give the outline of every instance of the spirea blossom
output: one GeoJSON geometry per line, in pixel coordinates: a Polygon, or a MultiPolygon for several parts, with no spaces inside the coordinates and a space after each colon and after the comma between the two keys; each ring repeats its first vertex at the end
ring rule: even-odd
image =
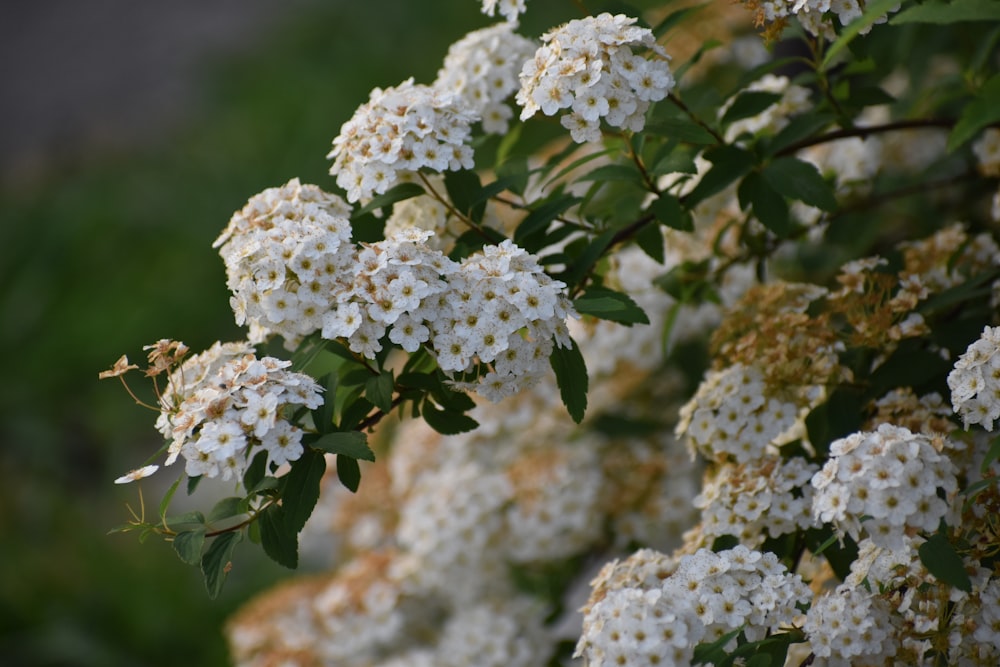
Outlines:
{"type": "Polygon", "coordinates": [[[345,339],[350,350],[372,359],[381,349],[384,336],[410,353],[425,345],[432,351],[441,369],[450,374],[472,371],[481,363],[489,366],[477,381],[455,381],[456,388],[475,391],[495,402],[537,382],[547,367],[553,344],[570,345],[564,320],[572,313],[571,304],[563,293],[564,283],[549,278],[534,257],[508,240],[485,248],[457,263],[425,244],[432,232],[416,228],[400,229],[384,241],[365,246],[358,254],[353,283],[337,294],[338,305],[323,316],[322,337],[329,339],[345,339]]]}
{"type": "Polygon", "coordinates": [[[536,43],[515,33],[513,23],[503,23],[472,32],[450,46],[433,86],[453,93],[465,103],[481,120],[484,132],[502,134],[507,131],[509,119],[513,117],[513,110],[504,102],[519,86],[518,75],[523,65],[536,51],[536,43]]]}
{"type": "Polygon", "coordinates": [[[813,653],[820,658],[822,664],[834,666],[860,664],[883,664],[883,659],[894,655],[896,650],[888,605],[874,593],[864,588],[841,585],[836,591],[822,596],[811,605],[803,628],[813,653]]]}
{"type": "Polygon", "coordinates": [[[743,546],[717,553],[704,549],[681,558],[674,572],[662,580],[655,578],[617,588],[601,587],[599,600],[588,603],[581,636],[574,655],[584,658],[585,667],[613,667],[617,665],[691,665],[695,646],[704,641],[711,641],[742,625],[747,640],[756,641],[792,622],[797,613],[796,606],[811,599],[809,589],[798,575],[790,574],[773,553],[753,551],[743,546]]]}
{"type": "Polygon", "coordinates": [[[598,141],[601,135],[600,123],[603,118],[610,126],[636,131],[643,130],[645,114],[651,103],[665,98],[675,84],[668,65],[666,53],[658,46],[651,31],[633,25],[637,19],[604,13],[597,16],[572,21],[543,35],[544,44],[524,66],[520,74],[521,86],[515,99],[522,108],[520,119],[526,120],[539,111],[550,116],[568,109],[560,121],[576,142],[598,141]],[[652,50],[655,56],[650,60],[633,52],[634,47],[652,50]]]}
{"type": "Polygon", "coordinates": [[[798,408],[794,403],[770,396],[762,374],[756,368],[736,364],[724,370],[708,372],[693,398],[681,410],[676,432],[679,437],[685,438],[690,450],[701,454],[710,460],[724,461],[730,458],[738,463],[746,463],[758,460],[773,452],[773,443],[797,422],[798,408]]]}
{"type": "Polygon", "coordinates": [[[949,458],[940,452],[941,443],[925,435],[913,433],[907,429],[882,423],[875,432],[859,432],[833,442],[830,446],[830,457],[822,469],[811,479],[816,491],[813,501],[813,516],[821,522],[830,523],[856,540],[864,533],[877,545],[892,548],[900,548],[905,534],[915,531],[934,531],[948,511],[948,503],[945,499],[957,491],[956,471],[949,458]]]}
{"type": "Polygon", "coordinates": [[[994,430],[994,423],[1000,416],[1000,327],[987,327],[983,331],[979,339],[972,343],[956,362],[947,379],[954,411],[962,417],[966,428],[973,424],[979,424],[988,431],[994,430]]]}
{"type": "Polygon", "coordinates": [[[285,413],[288,406],[304,406],[313,410],[322,404],[321,387],[308,375],[286,370],[292,362],[269,357],[257,358],[248,342],[214,344],[209,350],[188,359],[170,374],[169,382],[160,399],[161,412],[156,424],[162,435],[170,441],[166,465],[170,465],[183,455],[186,475],[240,480],[248,464],[258,452],[266,452],[270,463],[280,464],[297,460],[304,450],[301,444],[302,431],[287,420],[285,413]]]}
{"type": "Polygon", "coordinates": [[[977,159],[979,169],[984,175],[991,176],[1000,176],[1000,129],[994,128],[987,128],[977,140],[972,145],[972,149],[977,159]]]}
{"type": "Polygon", "coordinates": [[[455,94],[430,86],[414,84],[412,78],[395,87],[373,89],[369,98],[341,128],[327,157],[334,160],[329,172],[336,176],[337,184],[346,191],[348,201],[353,202],[380,194],[421,168],[436,172],[470,169],[474,166],[472,149],[467,143],[471,133],[471,125],[477,118],[455,94]]]}
{"type": "MultiPolygon", "coordinates": [[[[816,36],[832,39],[836,37],[833,25],[833,16],[837,17],[841,26],[846,26],[863,14],[864,2],[857,0],[764,0],[760,2],[751,2],[744,0],[747,5],[755,9],[758,21],[774,22],[793,15],[807,31],[816,36]]],[[[889,14],[898,10],[899,3],[885,14],[875,19],[874,24],[886,23],[889,14]]],[[[860,30],[860,34],[868,34],[872,25],[867,25],[860,30]]]]}
{"type": "Polygon", "coordinates": [[[214,243],[225,263],[228,287],[233,295],[230,300],[238,325],[249,324],[249,342],[260,343],[273,334],[282,335],[290,346],[321,328],[323,315],[331,309],[331,300],[354,264],[355,249],[351,242],[350,209],[340,197],[294,179],[283,186],[267,189],[251,198],[244,207],[233,215],[227,227],[214,243]]]}
{"type": "Polygon", "coordinates": [[[866,538],[858,544],[858,556],[852,564],[845,585],[868,592],[880,594],[879,607],[889,612],[894,620],[891,637],[882,646],[896,646],[896,664],[920,664],[935,644],[948,647],[948,665],[997,665],[1000,654],[1000,609],[997,605],[1000,582],[990,579],[992,571],[979,565],[974,557],[963,555],[964,566],[970,577],[969,591],[961,590],[933,576],[921,560],[919,549],[924,542],[921,537],[905,538],[899,549],[879,547],[866,538]]]}
{"type": "Polygon", "coordinates": [[[516,22],[520,14],[526,11],[525,0],[482,0],[482,13],[492,17],[498,12],[509,22],[516,22]]]}
{"type": "Polygon", "coordinates": [[[701,492],[693,501],[694,505],[702,510],[702,534],[710,540],[725,535],[735,536],[744,544],[757,547],[768,537],[775,537],[813,526],[810,516],[813,491],[809,481],[818,469],[801,458],[785,460],[769,458],[754,464],[724,464],[707,476],[701,492]]]}

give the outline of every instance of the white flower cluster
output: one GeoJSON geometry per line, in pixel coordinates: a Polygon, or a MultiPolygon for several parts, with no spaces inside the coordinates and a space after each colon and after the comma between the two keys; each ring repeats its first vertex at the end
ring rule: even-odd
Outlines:
{"type": "Polygon", "coordinates": [[[572,21],[543,35],[544,44],[524,66],[520,74],[521,86],[516,99],[522,110],[520,117],[524,121],[540,110],[549,117],[564,109],[571,110],[560,118],[562,125],[570,130],[573,140],[579,143],[599,140],[601,136],[600,122],[602,118],[611,126],[640,132],[645,124],[645,114],[651,103],[666,98],[675,83],[663,52],[650,30],[634,26],[637,19],[605,13],[600,15],[572,21]],[[646,48],[654,51],[655,57],[650,60],[633,52],[633,48],[646,48]]]}
{"type": "Polygon", "coordinates": [[[875,432],[859,432],[833,442],[830,446],[830,456],[822,470],[813,477],[812,484],[816,489],[813,504],[813,516],[820,521],[833,524],[840,531],[860,540],[863,531],[876,545],[900,549],[907,531],[935,531],[950,507],[938,494],[940,489],[949,498],[957,491],[958,485],[954,466],[930,437],[888,424],[881,424],[875,432]]]}
{"type": "MultiPolygon", "coordinates": [[[[787,125],[790,117],[810,108],[810,94],[808,89],[791,83],[788,77],[767,74],[746,87],[744,91],[766,92],[780,94],[781,98],[756,115],[732,122],[727,129],[725,138],[727,142],[732,142],[744,134],[756,135],[762,133],[775,134],[787,125]]],[[[732,97],[719,110],[719,118],[723,117],[736,98],[732,97]]]]}
{"type": "Polygon", "coordinates": [[[341,128],[327,157],[334,160],[329,173],[336,176],[337,184],[346,191],[348,201],[353,202],[382,193],[422,168],[437,172],[474,168],[473,149],[466,143],[471,134],[471,125],[477,118],[457,96],[430,86],[413,84],[412,77],[397,86],[384,89],[375,88],[368,99],[341,128]]]}
{"type": "Polygon", "coordinates": [[[432,85],[440,90],[452,92],[466,104],[481,120],[484,132],[502,134],[507,132],[509,119],[513,117],[513,110],[504,102],[519,86],[518,75],[523,64],[531,58],[536,49],[536,43],[515,33],[513,23],[502,23],[472,32],[451,45],[435,81],[432,85]]]}
{"type": "MultiPolygon", "coordinates": [[[[948,664],[963,665],[996,665],[1000,656],[1000,609],[997,605],[1000,592],[1000,581],[990,578],[992,571],[979,565],[974,558],[963,558],[971,584],[970,591],[962,591],[936,579],[922,562],[918,550],[923,538],[905,538],[901,549],[885,549],[864,538],[858,545],[858,554],[844,585],[859,590],[863,596],[870,592],[880,594],[879,606],[888,610],[894,620],[891,630],[894,636],[881,644],[895,646],[897,664],[901,664],[911,655],[917,660],[943,645],[948,647],[948,664]]],[[[823,639],[818,636],[814,643],[828,644],[834,655],[853,645],[855,638],[830,637],[823,639]]],[[[817,634],[825,630],[819,626],[817,634]]]]}
{"type": "Polygon", "coordinates": [[[812,651],[820,660],[816,663],[833,667],[849,667],[853,665],[868,665],[883,664],[883,659],[895,655],[896,649],[888,604],[876,594],[864,588],[841,585],[836,591],[820,597],[810,607],[803,627],[812,651]]]}
{"type": "Polygon", "coordinates": [[[170,380],[161,397],[161,412],[156,423],[157,428],[170,442],[166,465],[171,465],[180,455],[186,460],[185,471],[188,476],[220,477],[224,480],[240,479],[251,459],[260,451],[265,451],[271,463],[280,464],[297,460],[302,454],[302,431],[283,417],[286,406],[305,406],[312,409],[322,405],[321,388],[309,375],[285,370],[292,362],[268,357],[257,359],[249,343],[214,344],[209,350],[188,359],[170,375],[170,380]]]}
{"type": "Polygon", "coordinates": [[[501,15],[505,17],[508,22],[516,22],[520,14],[525,12],[526,8],[525,4],[525,0],[482,0],[482,13],[492,17],[498,10],[501,15]]]}
{"type": "Polygon", "coordinates": [[[323,315],[331,308],[331,302],[345,276],[350,276],[356,250],[351,242],[350,207],[339,197],[293,179],[283,186],[267,189],[251,198],[244,207],[233,215],[227,227],[214,243],[225,263],[228,287],[233,295],[230,300],[238,325],[249,324],[249,341],[257,344],[275,333],[283,336],[288,344],[294,345],[303,337],[320,329],[323,315]]]}
{"type": "Polygon", "coordinates": [[[552,646],[543,627],[545,610],[524,596],[507,600],[482,601],[464,608],[460,612],[453,615],[443,629],[437,648],[437,663],[432,663],[434,667],[466,667],[473,664],[479,667],[533,667],[546,663],[552,651],[552,646]]]}
{"type": "Polygon", "coordinates": [[[797,422],[798,407],[793,403],[769,396],[768,388],[759,370],[738,363],[722,371],[709,371],[694,396],[680,411],[680,420],[676,428],[677,436],[685,438],[692,455],[696,452],[713,461],[724,461],[731,458],[738,463],[746,463],[758,460],[773,452],[773,444],[797,422]]]}
{"type": "MultiPolygon", "coordinates": [[[[759,4],[762,16],[768,23],[793,15],[809,33],[832,40],[836,37],[831,17],[835,15],[843,27],[861,16],[864,10],[864,3],[860,0],[765,0],[759,4]]],[[[888,19],[888,13],[898,11],[899,3],[895,8],[875,20],[875,24],[885,23],[888,19]]],[[[867,34],[871,28],[871,24],[860,30],[860,34],[867,34]]]]}
{"type": "Polygon", "coordinates": [[[536,383],[547,371],[547,361],[555,344],[566,348],[572,344],[564,321],[575,314],[570,301],[563,293],[566,284],[552,279],[543,271],[536,258],[507,240],[496,246],[488,246],[462,261],[457,272],[449,278],[450,293],[447,299],[438,299],[436,315],[430,323],[433,347],[440,367],[446,371],[464,371],[473,369],[476,361],[493,365],[492,369],[475,383],[454,383],[457,387],[472,390],[494,402],[536,383]]]}
{"type": "Polygon", "coordinates": [[[986,326],[979,338],[968,347],[955,364],[947,379],[954,411],[962,417],[966,429],[971,424],[979,424],[988,431],[992,431],[996,420],[1000,417],[1000,327],[990,327],[986,326]]]}
{"type": "Polygon", "coordinates": [[[338,306],[323,316],[322,337],[329,339],[345,338],[351,350],[372,359],[382,348],[381,340],[388,330],[389,340],[411,353],[426,343],[433,351],[441,370],[450,373],[472,371],[480,364],[491,364],[489,372],[472,382],[454,382],[457,388],[476,391],[495,402],[535,383],[545,372],[554,341],[563,346],[570,344],[564,321],[572,312],[571,304],[562,292],[565,285],[548,277],[534,257],[508,240],[496,246],[487,246],[457,264],[425,244],[431,233],[417,228],[401,229],[390,238],[364,247],[358,254],[353,283],[337,295],[338,306]]]}
{"type": "Polygon", "coordinates": [[[896,246],[904,253],[905,267],[899,274],[902,281],[918,280],[930,293],[939,292],[963,284],[972,276],[1000,267],[1000,247],[989,233],[981,233],[971,237],[961,224],[952,224],[923,239],[901,242],[896,246]]]}
{"type": "Polygon", "coordinates": [[[753,464],[723,464],[706,478],[701,492],[692,503],[702,511],[702,532],[710,542],[715,537],[730,535],[737,537],[743,545],[758,546],[769,536],[775,537],[814,525],[810,517],[813,489],[808,483],[819,468],[804,459],[798,457],[787,460],[769,458],[753,464]]]}
{"type": "Polygon", "coordinates": [[[989,176],[1000,176],[1000,129],[994,128],[987,128],[977,140],[973,143],[972,149],[978,161],[978,167],[983,174],[989,176]]]}
{"type": "Polygon", "coordinates": [[[575,655],[584,657],[584,667],[613,667],[617,665],[690,665],[696,645],[703,641],[712,641],[740,626],[749,641],[756,641],[792,622],[797,613],[796,605],[808,602],[813,597],[799,575],[789,574],[773,553],[752,551],[743,545],[717,553],[704,549],[681,558],[675,571],[664,580],[600,591],[602,599],[588,606],[575,655]]]}
{"type": "Polygon", "coordinates": [[[409,586],[447,599],[457,606],[472,604],[488,591],[487,598],[505,594],[504,562],[500,550],[504,524],[501,509],[512,497],[512,487],[503,472],[467,459],[445,464],[418,477],[401,508],[395,537],[404,554],[397,567],[409,586]]]}

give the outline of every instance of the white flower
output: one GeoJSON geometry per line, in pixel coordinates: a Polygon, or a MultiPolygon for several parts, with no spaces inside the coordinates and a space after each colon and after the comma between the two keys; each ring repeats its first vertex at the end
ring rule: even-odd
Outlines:
{"type": "Polygon", "coordinates": [[[533,56],[536,46],[532,41],[514,33],[515,25],[508,22],[471,32],[450,47],[433,86],[456,94],[482,121],[483,131],[502,134],[508,130],[508,119],[514,114],[504,102],[519,86],[518,74],[523,64],[533,56]]]}
{"type": "Polygon", "coordinates": [[[979,424],[988,431],[992,431],[994,422],[1000,418],[1000,336],[1000,327],[991,328],[986,326],[979,339],[972,343],[956,362],[947,379],[954,411],[962,416],[966,429],[972,424],[979,424]]]}
{"type": "Polygon", "coordinates": [[[551,116],[566,108],[572,111],[560,120],[578,143],[600,139],[600,119],[615,127],[640,131],[644,125],[646,112],[650,104],[667,96],[675,83],[666,61],[666,55],[657,45],[651,30],[632,26],[637,19],[605,13],[598,16],[572,21],[543,35],[543,44],[525,64],[520,74],[521,87],[515,99],[522,109],[520,118],[525,121],[538,111],[551,116]],[[633,53],[635,47],[654,51],[654,59],[648,60],[633,53]]]}
{"type": "Polygon", "coordinates": [[[124,475],[116,479],[114,483],[117,484],[124,484],[133,482],[152,475],[159,469],[159,465],[147,465],[141,468],[132,470],[124,475]]]}
{"type": "Polygon", "coordinates": [[[383,193],[413,172],[425,167],[435,171],[469,169],[474,166],[472,149],[467,143],[476,116],[457,95],[429,86],[414,84],[411,78],[396,86],[372,91],[368,102],[358,108],[352,118],[343,125],[327,157],[334,160],[329,172],[336,176],[338,185],[346,191],[348,200],[352,202],[383,193]]]}

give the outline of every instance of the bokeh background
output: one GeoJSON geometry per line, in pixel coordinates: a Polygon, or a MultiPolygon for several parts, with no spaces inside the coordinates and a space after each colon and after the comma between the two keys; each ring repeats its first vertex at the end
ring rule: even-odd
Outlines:
{"type": "MultiPolygon", "coordinates": [[[[325,155],[335,134],[373,87],[395,85],[408,76],[429,84],[451,42],[492,20],[479,14],[479,0],[365,0],[175,0],[157,3],[128,0],[43,0],[31,3],[5,3],[0,18],[0,345],[0,603],[0,666],[225,665],[228,659],[221,628],[226,617],[247,598],[290,574],[244,545],[221,598],[209,601],[197,570],[181,563],[168,544],[154,539],[140,545],[134,534],[107,534],[127,519],[126,503],[137,506],[137,485],[114,486],[113,479],[139,465],[162,444],[152,426],[155,415],[134,405],[116,382],[96,378],[123,353],[142,361],[142,346],[161,338],[181,339],[197,352],[215,341],[241,338],[229,310],[222,263],[210,245],[231,216],[251,195],[295,177],[333,189],[325,155]]],[[[537,34],[573,4],[545,2],[525,18],[525,33],[537,34]]],[[[163,487],[180,471],[167,469],[142,485],[153,513],[163,487]]]]}

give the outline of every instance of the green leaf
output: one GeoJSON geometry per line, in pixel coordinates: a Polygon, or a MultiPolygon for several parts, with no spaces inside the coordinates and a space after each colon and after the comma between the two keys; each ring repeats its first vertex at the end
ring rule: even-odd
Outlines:
{"type": "Polygon", "coordinates": [[[821,66],[824,69],[828,68],[833,60],[861,31],[875,24],[875,22],[891,11],[899,4],[899,0],[875,0],[866,4],[864,13],[843,29],[840,35],[828,49],[821,66]]]}
{"type": "Polygon", "coordinates": [[[211,599],[216,599],[221,592],[229,571],[232,567],[231,560],[234,549],[242,538],[242,533],[238,531],[223,534],[215,538],[201,559],[201,567],[208,594],[211,599]]]}
{"type": "Polygon", "coordinates": [[[805,545],[814,552],[821,550],[832,570],[842,580],[847,578],[850,574],[852,565],[859,555],[857,544],[848,536],[838,537],[828,525],[821,528],[807,530],[805,536],[805,545]]]}
{"type": "Polygon", "coordinates": [[[718,143],[714,135],[707,129],[686,118],[663,118],[654,120],[648,123],[644,131],[647,133],[662,136],[689,144],[702,145],[712,145],[718,143]]]}
{"type": "Polygon", "coordinates": [[[765,178],[756,172],[751,172],[743,179],[738,189],[738,197],[742,208],[752,207],[754,216],[766,227],[780,238],[787,238],[792,229],[788,206],[784,197],[768,184],[765,178]]]}
{"type": "Polygon", "coordinates": [[[462,170],[458,171],[445,171],[444,176],[444,182],[448,196],[456,210],[468,217],[477,224],[482,221],[485,209],[485,201],[481,195],[482,191],[482,186],[478,175],[473,170],[462,170]]]}
{"type": "Polygon", "coordinates": [[[159,515],[162,519],[165,515],[167,510],[183,476],[182,474],[169,488],[167,492],[161,501],[159,507],[159,515]]]}
{"type": "Polygon", "coordinates": [[[982,87],[978,92],[976,98],[965,106],[955,126],[948,137],[947,148],[949,152],[953,151],[970,139],[986,126],[1000,121],[1000,74],[994,74],[982,87]]]}
{"type": "Polygon", "coordinates": [[[429,426],[439,433],[446,435],[452,435],[471,431],[480,426],[476,420],[461,412],[436,408],[428,398],[422,403],[421,414],[429,426]]]}
{"type": "Polygon", "coordinates": [[[575,341],[571,340],[571,346],[567,348],[562,348],[555,344],[550,359],[550,363],[555,373],[562,400],[574,422],[581,423],[587,407],[588,377],[586,366],[580,350],[575,341]]]}
{"type": "Polygon", "coordinates": [[[365,384],[365,395],[368,400],[384,413],[388,414],[392,410],[393,404],[394,383],[392,371],[391,370],[384,370],[377,376],[373,376],[368,379],[365,384]]]}
{"type": "Polygon", "coordinates": [[[285,477],[285,484],[282,502],[287,529],[295,534],[300,531],[311,514],[319,496],[321,481],[327,466],[323,453],[313,448],[306,448],[301,457],[292,463],[291,469],[285,477]]]}
{"type": "Polygon", "coordinates": [[[288,529],[288,523],[281,506],[277,505],[270,505],[258,516],[257,521],[259,527],[261,544],[266,554],[278,564],[294,570],[298,564],[298,550],[297,533],[288,529]]]}
{"type": "Polygon", "coordinates": [[[343,430],[352,430],[364,420],[374,407],[368,399],[358,393],[352,396],[349,396],[342,409],[339,427],[343,430]]]}
{"type": "Polygon", "coordinates": [[[698,644],[694,649],[693,660],[693,664],[704,664],[708,663],[715,664],[720,663],[726,659],[727,655],[724,646],[737,637],[742,631],[742,627],[731,631],[720,637],[715,641],[698,644]]]}
{"type": "Polygon", "coordinates": [[[620,149],[615,147],[587,154],[574,160],[565,166],[547,181],[543,187],[547,187],[553,182],[566,175],[585,164],[603,156],[617,154],[620,149]]]}
{"type": "Polygon", "coordinates": [[[611,229],[600,234],[586,245],[582,253],[571,262],[568,268],[561,277],[567,285],[575,286],[584,278],[599,260],[615,236],[615,230],[611,229]]]}
{"type": "Polygon", "coordinates": [[[709,262],[706,260],[699,262],[686,261],[674,267],[664,274],[654,279],[652,283],[681,303],[701,304],[707,302],[720,303],[719,297],[710,278],[709,262]]]}
{"type": "Polygon", "coordinates": [[[342,455],[352,458],[375,462],[375,456],[373,452],[367,445],[367,434],[357,431],[330,432],[309,443],[310,446],[330,454],[342,455]]]}
{"type": "Polygon", "coordinates": [[[964,592],[971,592],[971,581],[961,558],[952,545],[944,535],[936,533],[918,548],[918,553],[921,561],[931,574],[940,580],[964,592]]]}
{"type": "Polygon", "coordinates": [[[828,211],[834,210],[838,205],[832,189],[813,164],[791,157],[781,157],[773,161],[762,170],[762,176],[777,192],[789,198],[800,200],[807,204],[828,211]]]}
{"type": "Polygon", "coordinates": [[[909,23],[929,23],[941,25],[967,21],[995,21],[1000,20],[1000,4],[995,0],[955,0],[949,3],[937,1],[929,1],[909,8],[893,17],[890,21],[890,25],[897,25],[909,23]]]}
{"type": "Polygon", "coordinates": [[[476,406],[475,402],[467,393],[455,390],[446,383],[447,378],[441,372],[437,385],[431,392],[435,403],[445,410],[462,413],[471,410],[476,406]]]}
{"type": "Polygon", "coordinates": [[[660,264],[665,263],[665,252],[663,235],[659,225],[655,224],[646,224],[641,227],[634,237],[637,244],[651,259],[660,264]]]}
{"type": "Polygon", "coordinates": [[[623,164],[610,164],[600,166],[576,180],[583,182],[589,181],[600,182],[620,181],[625,182],[630,182],[644,187],[644,183],[641,175],[635,167],[623,164]]]}
{"type": "Polygon", "coordinates": [[[439,387],[440,382],[433,373],[427,372],[403,372],[397,379],[397,384],[401,387],[409,389],[419,389],[425,391],[433,391],[439,387]]]}
{"type": "MultiPolygon", "coordinates": [[[[324,403],[318,408],[312,411],[314,424],[319,432],[323,433],[332,429],[335,416],[335,409],[337,389],[339,384],[339,373],[336,371],[332,371],[317,379],[319,383],[323,388],[324,403]]],[[[342,362],[338,356],[338,366],[342,367],[342,362]]]]}
{"type": "Polygon", "coordinates": [[[742,177],[752,169],[756,161],[754,157],[750,152],[731,146],[722,146],[705,151],[705,158],[712,162],[713,166],[702,178],[698,184],[689,194],[684,197],[684,202],[688,207],[692,207],[711,196],[720,192],[736,180],[742,177]]]}
{"type": "Polygon", "coordinates": [[[689,17],[695,15],[711,3],[706,2],[701,4],[682,8],[669,14],[652,29],[655,36],[659,38],[666,34],[669,30],[689,17]]]}
{"type": "Polygon", "coordinates": [[[199,511],[191,511],[182,514],[170,517],[166,517],[165,522],[168,528],[175,529],[180,526],[195,525],[205,525],[205,517],[203,513],[199,511]]]}
{"type": "Polygon", "coordinates": [[[195,529],[181,532],[174,536],[173,541],[173,548],[182,561],[190,565],[198,565],[201,559],[201,555],[205,540],[205,527],[195,529]]]}
{"type": "Polygon", "coordinates": [[[952,365],[949,361],[944,359],[936,352],[920,347],[919,341],[913,339],[901,343],[893,354],[873,372],[869,380],[868,397],[874,399],[880,398],[893,389],[899,387],[910,387],[919,393],[932,390],[940,378],[946,377],[952,365]]]}
{"type": "Polygon", "coordinates": [[[202,478],[201,474],[196,476],[190,477],[188,478],[186,492],[189,496],[194,493],[202,478]]]}
{"type": "MultiPolygon", "coordinates": [[[[519,195],[523,195],[529,179],[529,165],[526,157],[518,155],[505,159],[496,167],[495,172],[498,179],[502,180],[506,183],[509,190],[519,195]]],[[[503,141],[500,146],[503,147],[503,141]]]]}
{"type": "Polygon", "coordinates": [[[650,171],[651,176],[658,176],[677,173],[688,174],[697,174],[697,166],[691,154],[686,150],[680,148],[671,151],[658,161],[650,171]]]}
{"type": "Polygon", "coordinates": [[[530,212],[520,223],[514,233],[514,241],[519,245],[523,244],[524,239],[536,232],[543,232],[552,221],[573,206],[582,200],[578,197],[568,194],[563,194],[545,202],[530,212]]]}
{"type": "Polygon", "coordinates": [[[761,113],[782,99],[782,94],[762,91],[744,91],[737,96],[725,112],[721,120],[722,126],[727,126],[735,121],[757,115],[761,113]]]}
{"type": "Polygon", "coordinates": [[[856,86],[852,85],[847,99],[853,106],[858,107],[876,106],[884,104],[892,104],[896,99],[879,86],[856,86]]]}
{"type": "Polygon", "coordinates": [[[393,205],[394,203],[425,194],[424,188],[420,185],[416,183],[408,182],[410,183],[401,183],[391,188],[386,192],[375,197],[364,206],[354,212],[351,217],[352,220],[381,208],[385,208],[393,205]]]}
{"type": "Polygon", "coordinates": [[[266,475],[266,466],[268,458],[268,452],[262,450],[253,457],[243,476],[243,487],[250,493],[259,485],[266,475]]]}
{"type": "Polygon", "coordinates": [[[495,165],[495,169],[498,173],[498,177],[502,178],[499,173],[502,166],[507,162],[511,155],[514,148],[520,139],[524,124],[519,122],[513,125],[501,139],[496,151],[495,165]]]}
{"type": "Polygon", "coordinates": [[[649,320],[644,312],[628,295],[605,288],[591,287],[573,302],[574,307],[578,313],[590,315],[599,318],[629,325],[636,323],[649,324],[649,320]]]}
{"type": "Polygon", "coordinates": [[[821,455],[825,456],[831,443],[835,440],[861,430],[861,416],[865,414],[864,407],[866,401],[859,389],[842,387],[833,391],[824,403],[813,409],[805,419],[809,440],[821,455]]]}
{"type": "Polygon", "coordinates": [[[993,462],[1000,459],[1000,434],[992,439],[989,449],[982,462],[980,468],[981,473],[985,474],[989,469],[993,462]]]}
{"type": "Polygon", "coordinates": [[[344,486],[352,492],[357,492],[359,487],[361,474],[359,464],[356,459],[344,457],[338,457],[336,467],[338,478],[344,486]]]}
{"type": "Polygon", "coordinates": [[[661,193],[650,205],[649,209],[660,223],[669,227],[682,231],[693,231],[694,227],[690,213],[682,207],[680,201],[676,196],[666,193],[661,193]]]}
{"type": "Polygon", "coordinates": [[[226,497],[218,501],[208,515],[206,522],[210,524],[245,513],[239,508],[243,500],[241,497],[232,496],[226,497]]]}

